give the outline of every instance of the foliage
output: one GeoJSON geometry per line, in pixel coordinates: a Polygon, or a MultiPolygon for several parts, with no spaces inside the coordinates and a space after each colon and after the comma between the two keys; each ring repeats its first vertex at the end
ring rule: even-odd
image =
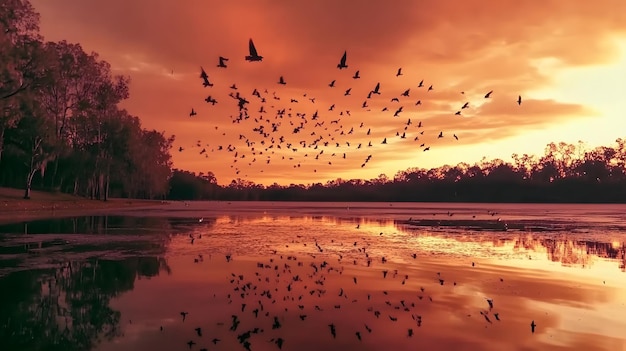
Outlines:
{"type": "Polygon", "coordinates": [[[161,198],[168,192],[168,181],[171,174],[171,147],[174,139],[156,131],[143,129],[138,118],[119,108],[118,104],[129,97],[129,78],[121,76],[113,76],[109,64],[99,58],[96,53],[86,53],[80,45],[64,42],[43,42],[38,33],[38,15],[27,0],[6,0],[0,6],[0,185],[25,188],[25,198],[29,198],[31,187],[56,190],[106,200],[111,192],[119,196],[161,198]]]}

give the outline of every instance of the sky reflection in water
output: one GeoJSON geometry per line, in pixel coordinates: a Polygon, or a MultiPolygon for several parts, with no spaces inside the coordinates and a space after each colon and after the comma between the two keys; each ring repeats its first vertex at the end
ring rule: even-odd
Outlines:
{"type": "MultiPolygon", "coordinates": [[[[584,233],[467,231],[459,228],[411,228],[388,219],[376,220],[370,215],[339,216],[332,212],[324,214],[240,213],[211,217],[190,211],[187,218],[181,212],[174,218],[102,217],[61,221],[29,224],[32,231],[43,234],[7,234],[0,237],[0,290],[4,307],[0,305],[0,340],[8,340],[9,349],[56,349],[49,344],[56,343],[59,350],[188,350],[187,341],[196,341],[191,350],[245,350],[237,341],[237,335],[257,327],[264,331],[250,336],[251,350],[278,350],[272,338],[282,337],[284,350],[355,349],[375,350],[452,349],[475,350],[626,350],[623,332],[626,328],[626,281],[624,273],[624,238],[617,230],[591,230],[584,233]],[[234,314],[242,321],[235,332],[228,330],[234,314]],[[334,340],[328,327],[333,322],[338,334],[334,340]],[[272,330],[275,316],[283,326],[272,330]],[[252,311],[262,306],[263,310],[256,319],[252,311]],[[530,323],[534,319],[538,327],[531,334],[530,323]],[[493,299],[494,308],[490,310],[486,298],[493,299]],[[190,312],[183,323],[180,311],[190,312]],[[193,329],[202,327],[202,338],[193,329]],[[272,298],[260,294],[269,289],[272,298]],[[214,338],[222,339],[215,345],[210,341],[214,338]]],[[[0,227],[0,232],[24,233],[24,224],[0,227]]]]}

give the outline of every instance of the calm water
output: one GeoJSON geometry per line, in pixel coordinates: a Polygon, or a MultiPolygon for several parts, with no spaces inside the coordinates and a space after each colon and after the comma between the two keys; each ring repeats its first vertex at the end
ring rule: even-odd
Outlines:
{"type": "Polygon", "coordinates": [[[626,350],[626,207],[617,205],[516,205],[345,203],[176,203],[154,209],[91,217],[61,218],[0,226],[0,350],[7,350],[279,350],[390,350],[626,350]]]}

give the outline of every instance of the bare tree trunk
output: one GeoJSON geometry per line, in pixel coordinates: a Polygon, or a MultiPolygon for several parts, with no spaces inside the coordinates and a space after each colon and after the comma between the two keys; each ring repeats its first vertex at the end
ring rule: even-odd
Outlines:
{"type": "Polygon", "coordinates": [[[54,166],[51,178],[50,179],[50,188],[53,189],[55,188],[55,182],[58,170],[59,159],[57,156],[54,160],[54,166]]]}
{"type": "Polygon", "coordinates": [[[74,184],[73,195],[78,195],[78,177],[75,177],[74,184]]]}
{"type": "Polygon", "coordinates": [[[1,163],[3,152],[4,140],[4,136],[6,128],[3,126],[4,127],[0,127],[0,161],[1,163]]]}
{"type": "Polygon", "coordinates": [[[31,190],[32,180],[37,170],[33,170],[31,165],[31,169],[27,177],[26,182],[24,197],[24,199],[30,199],[31,194],[31,190]]]}
{"type": "Polygon", "coordinates": [[[87,193],[90,199],[93,199],[94,194],[93,185],[93,177],[89,177],[88,180],[87,189],[87,193]]]}
{"type": "Polygon", "coordinates": [[[110,179],[110,172],[108,168],[105,180],[104,199],[104,201],[108,201],[109,197],[110,179]]]}
{"type": "Polygon", "coordinates": [[[98,200],[103,200],[105,199],[104,190],[105,185],[104,182],[104,174],[102,173],[100,173],[98,177],[98,200]]]}

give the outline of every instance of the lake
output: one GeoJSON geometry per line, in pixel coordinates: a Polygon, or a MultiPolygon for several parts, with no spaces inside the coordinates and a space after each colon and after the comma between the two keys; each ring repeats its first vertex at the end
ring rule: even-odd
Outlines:
{"type": "Polygon", "coordinates": [[[17,350],[291,350],[626,350],[626,205],[344,203],[176,202],[158,207],[109,213],[105,216],[70,217],[0,225],[0,350],[17,350]]]}

